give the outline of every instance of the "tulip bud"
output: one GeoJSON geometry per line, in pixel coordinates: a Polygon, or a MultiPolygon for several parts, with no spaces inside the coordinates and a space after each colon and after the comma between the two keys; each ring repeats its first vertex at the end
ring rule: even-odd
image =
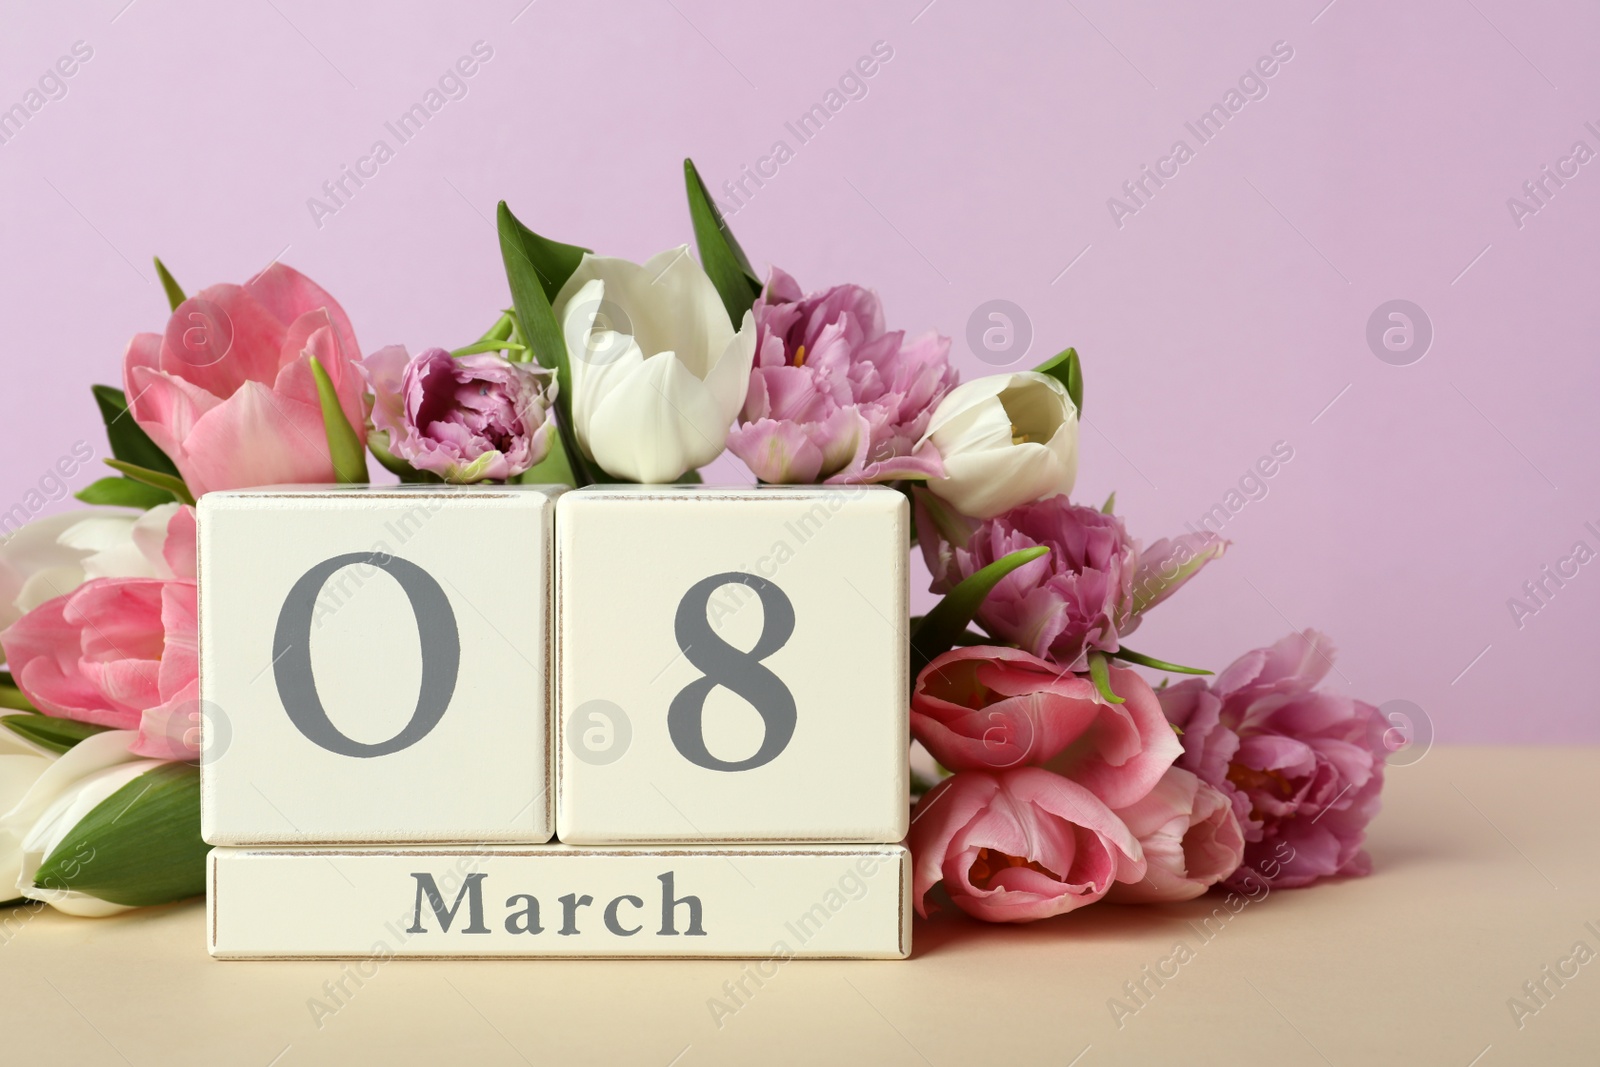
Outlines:
{"type": "MultiPolygon", "coordinates": [[[[54,760],[44,762],[31,781],[0,818],[0,839],[17,844],[16,869],[7,866],[3,873],[14,878],[17,894],[4,893],[47,902],[67,914],[95,917],[121,912],[126,907],[67,887],[34,885],[36,873],[76,825],[103,801],[136,777],[160,765],[160,761],[141,759],[127,750],[137,733],[115,730],[91,735],[54,760]]],[[[73,869],[93,860],[84,855],[69,859],[73,869]]]]}
{"type": "Polygon", "coordinates": [[[615,478],[648,483],[668,482],[713,460],[723,451],[730,427],[743,404],[750,379],[757,331],[748,311],[737,333],[709,277],[684,246],[659,254],[644,265],[586,254],[552,306],[563,331],[571,369],[573,430],[584,454],[615,478]]]}
{"type": "Polygon", "coordinates": [[[980,519],[992,518],[1024,503],[1071,492],[1076,477],[1078,424],[1077,411],[1063,385],[1053,377],[1030,371],[984,377],[958,386],[939,403],[924,440],[933,442],[942,459],[946,476],[927,481],[930,489],[962,513],[980,519]]]}

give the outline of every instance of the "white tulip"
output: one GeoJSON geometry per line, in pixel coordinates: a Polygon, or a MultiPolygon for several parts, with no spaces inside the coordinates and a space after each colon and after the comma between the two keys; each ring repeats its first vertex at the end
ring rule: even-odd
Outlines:
{"type": "MultiPolygon", "coordinates": [[[[56,754],[27,741],[9,729],[0,725],[0,812],[8,811],[18,804],[39,778],[55,762],[56,754]]],[[[8,900],[17,895],[11,891],[20,878],[22,866],[22,836],[8,824],[0,821],[0,900],[8,900]]]]}
{"type": "Polygon", "coordinates": [[[753,317],[748,311],[736,333],[714,286],[685,246],[659,254],[642,266],[625,260],[587,255],[554,301],[555,316],[562,325],[571,371],[573,426],[581,451],[613,477],[647,483],[668,482],[715,459],[724,449],[727,436],[748,390],[756,340],[753,317]]]}
{"type": "Polygon", "coordinates": [[[142,513],[131,509],[100,507],[69,511],[29,522],[0,544],[0,630],[46,601],[71,592],[88,579],[100,577],[174,577],[161,556],[167,525],[179,505],[173,502],[142,513]]]}
{"type": "Polygon", "coordinates": [[[923,440],[932,442],[942,458],[946,477],[928,479],[928,488],[966,516],[982,519],[991,518],[1022,504],[1072,491],[1077,471],[1078,413],[1064,386],[1054,378],[1031,370],[985,377],[962,384],[947,394],[937,407],[923,440]]]}
{"type": "MultiPolygon", "coordinates": [[[[110,730],[91,735],[51,762],[47,760],[25,791],[0,818],[0,847],[15,841],[17,866],[3,868],[8,875],[14,870],[18,895],[47,903],[68,914],[98,918],[128,909],[76,890],[35,886],[32,881],[42,864],[75,826],[99,804],[136,777],[161,765],[162,761],[141,758],[127,751],[138,732],[110,730]]],[[[91,864],[95,860],[91,852],[74,860],[79,864],[91,864]]]]}

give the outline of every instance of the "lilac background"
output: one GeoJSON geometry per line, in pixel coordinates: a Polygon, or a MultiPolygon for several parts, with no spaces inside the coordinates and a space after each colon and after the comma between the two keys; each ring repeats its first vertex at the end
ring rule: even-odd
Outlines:
{"type": "Polygon", "coordinates": [[[859,280],[884,294],[892,325],[950,333],[964,375],[987,371],[964,339],[975,307],[1001,297],[1024,308],[1035,335],[1022,367],[1073,343],[1087,361],[1081,499],[1098,504],[1111,489],[1136,535],[1148,541],[1198,520],[1281,440],[1295,455],[1223,529],[1235,548],[1136,635],[1139,650],[1214,667],[1297,626],[1329,631],[1343,650],[1332,684],[1377,702],[1404,697],[1426,709],[1442,741],[1600,741],[1590,676],[1600,624],[1600,562],[1587,565],[1519,628],[1506,602],[1581,539],[1600,550],[1595,418],[1600,161],[1587,165],[1519,228],[1506,201],[1600,126],[1600,9],[1584,4],[1498,0],[1109,3],[991,5],[955,0],[767,6],[687,0],[333,6],[292,0],[215,4],[111,0],[94,5],[6,5],[0,48],[0,108],[12,105],[80,39],[94,55],[0,152],[0,308],[7,331],[0,511],[19,500],[79,439],[103,446],[88,384],[116,381],[127,338],[166,319],[148,256],[159,252],[188,289],[246,278],[278,255],[324,284],[349,310],[364,348],[465,344],[507,300],[491,218],[500,197],[541,232],[637,259],[690,238],[678,167],[687,153],[715,188],[785,139],[795,153],[731,220],[759,269],[776,260],[809,287],[859,280]],[[338,213],[314,223],[306,202],[377,141],[479,39],[494,56],[338,213]],[[1395,297],[1419,303],[1436,331],[1427,356],[1406,367],[1380,362],[1365,341],[1368,315],[1395,297]],[[1280,40],[1294,51],[1256,99],[1203,147],[1186,128],[1280,40]],[[894,55],[807,145],[785,129],[880,40],[894,55]],[[1181,137],[1196,156],[1119,229],[1106,202],[1181,137]]]}

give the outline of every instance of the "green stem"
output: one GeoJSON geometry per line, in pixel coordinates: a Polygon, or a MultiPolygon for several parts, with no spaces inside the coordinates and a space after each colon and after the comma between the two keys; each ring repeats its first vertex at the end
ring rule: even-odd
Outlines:
{"type": "Polygon", "coordinates": [[[1111,687],[1107,656],[1099,651],[1091,653],[1088,658],[1091,678],[1102,698],[1110,703],[1117,704],[1125,703],[1124,699],[1117,695],[1111,687]]]}
{"type": "Polygon", "coordinates": [[[495,340],[504,340],[510,337],[514,321],[511,311],[504,311],[492,327],[478,338],[479,342],[495,340]]]}
{"type": "Polygon", "coordinates": [[[1212,675],[1214,671],[1180,665],[1140,654],[1124,647],[1110,654],[1114,658],[1153,669],[1174,673],[1197,675],[1212,675]]]}

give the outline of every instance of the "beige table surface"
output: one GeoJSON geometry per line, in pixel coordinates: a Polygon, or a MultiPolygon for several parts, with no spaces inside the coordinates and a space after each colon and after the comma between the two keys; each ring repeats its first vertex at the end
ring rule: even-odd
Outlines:
{"type": "Polygon", "coordinates": [[[1438,749],[1411,766],[1390,768],[1385,807],[1370,837],[1374,876],[1308,890],[1280,890],[1245,908],[1207,943],[1190,923],[1217,906],[1216,898],[1161,908],[1099,906],[1033,926],[999,928],[950,917],[917,924],[914,956],[905,962],[790,961],[718,1028],[707,1005],[746,965],[727,961],[388,962],[318,1025],[308,1004],[349,965],[336,962],[220,962],[205,955],[202,906],[193,903],[97,921],[21,912],[0,952],[0,1064],[107,1064],[562,1064],[859,1063],[980,1067],[1019,1064],[1402,1064],[1495,1067],[1508,1064],[1600,1064],[1600,958],[1584,966],[1518,1027],[1507,1002],[1583,942],[1599,953],[1600,864],[1600,749],[1438,749]],[[1184,941],[1194,956],[1119,1028],[1107,1003],[1184,941]]]}

